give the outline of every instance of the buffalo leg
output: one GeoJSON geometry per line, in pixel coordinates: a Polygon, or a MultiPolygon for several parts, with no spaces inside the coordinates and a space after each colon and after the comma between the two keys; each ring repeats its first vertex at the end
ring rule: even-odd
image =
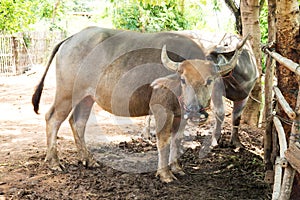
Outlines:
{"type": "Polygon", "coordinates": [[[94,100],[89,96],[83,99],[78,105],[76,105],[74,110],[69,120],[70,126],[71,126],[74,137],[75,142],[80,156],[80,160],[82,161],[83,165],[91,167],[98,166],[97,162],[94,160],[92,156],[88,150],[86,146],[84,135],[87,121],[88,121],[92,107],[94,103],[94,100]]]}
{"type": "Polygon", "coordinates": [[[175,117],[173,121],[172,134],[170,148],[169,164],[171,168],[171,171],[178,174],[183,175],[185,174],[182,169],[178,162],[178,159],[180,155],[180,146],[182,139],[184,131],[184,129],[186,125],[186,120],[182,120],[181,117],[175,117]]]}
{"type": "Polygon", "coordinates": [[[146,122],[145,121],[145,126],[143,130],[141,135],[142,137],[143,138],[147,140],[151,140],[150,127],[151,119],[151,115],[148,115],[145,120],[146,122]]]}
{"type": "Polygon", "coordinates": [[[49,163],[49,167],[54,170],[58,170],[61,171],[63,167],[64,166],[60,165],[59,160],[57,153],[57,134],[60,127],[62,123],[67,117],[71,110],[71,102],[67,100],[58,101],[56,100],[53,105],[47,113],[45,117],[46,123],[47,146],[47,151],[45,161],[49,163]]]}
{"type": "Polygon", "coordinates": [[[220,79],[215,83],[212,95],[213,109],[216,119],[215,127],[213,132],[212,135],[212,139],[211,146],[214,147],[218,145],[218,141],[220,138],[221,134],[221,130],[225,115],[224,105],[223,98],[223,94],[224,88],[223,81],[220,79]]]}
{"type": "Polygon", "coordinates": [[[239,138],[238,134],[238,130],[240,125],[241,116],[243,109],[244,109],[247,102],[248,98],[243,99],[245,100],[239,101],[235,101],[234,104],[232,112],[232,129],[231,138],[230,140],[233,145],[237,147],[243,147],[243,146],[240,141],[239,138]]]}
{"type": "Polygon", "coordinates": [[[157,147],[158,151],[158,165],[157,174],[155,175],[159,176],[161,181],[164,182],[170,182],[176,179],[176,178],[170,170],[168,165],[168,161],[170,149],[170,144],[171,132],[173,121],[174,116],[172,112],[168,111],[160,105],[156,104],[151,106],[151,110],[154,116],[156,124],[157,147]]]}

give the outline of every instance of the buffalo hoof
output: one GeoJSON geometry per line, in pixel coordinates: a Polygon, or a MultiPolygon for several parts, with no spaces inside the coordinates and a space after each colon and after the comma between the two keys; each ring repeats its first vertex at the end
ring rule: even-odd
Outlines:
{"type": "Polygon", "coordinates": [[[50,169],[54,171],[64,171],[65,167],[60,163],[58,159],[47,159],[46,157],[45,162],[50,169]]]}
{"type": "Polygon", "coordinates": [[[85,167],[90,168],[98,167],[100,166],[97,161],[92,157],[94,156],[89,155],[91,156],[86,157],[88,158],[81,159],[81,162],[85,167]]]}
{"type": "Polygon", "coordinates": [[[175,162],[170,165],[171,169],[171,171],[175,174],[177,174],[181,176],[185,175],[185,173],[181,167],[179,166],[178,162],[175,162]]]}
{"type": "Polygon", "coordinates": [[[230,142],[235,148],[239,150],[240,149],[241,149],[245,148],[243,144],[238,140],[231,140],[231,142],[230,142]]]}
{"type": "Polygon", "coordinates": [[[212,139],[211,146],[213,148],[217,147],[218,145],[218,141],[216,139],[212,139]]]}
{"type": "Polygon", "coordinates": [[[145,127],[142,132],[140,136],[144,139],[147,140],[151,140],[150,128],[149,127],[145,127]]]}
{"type": "Polygon", "coordinates": [[[169,183],[175,180],[177,180],[177,179],[173,174],[168,168],[163,168],[165,169],[161,169],[157,171],[156,176],[159,176],[161,181],[165,183],[169,183]]]}

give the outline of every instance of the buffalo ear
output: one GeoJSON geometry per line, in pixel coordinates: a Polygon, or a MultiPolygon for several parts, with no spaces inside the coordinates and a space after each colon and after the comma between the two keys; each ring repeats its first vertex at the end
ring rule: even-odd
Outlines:
{"type": "Polygon", "coordinates": [[[174,73],[176,74],[171,74],[167,76],[155,79],[151,84],[150,86],[154,89],[164,88],[173,89],[173,88],[178,86],[179,83],[180,85],[180,76],[177,75],[179,74],[174,73]]]}
{"type": "Polygon", "coordinates": [[[212,46],[208,46],[205,51],[206,52],[204,52],[206,57],[211,56],[209,55],[217,49],[217,45],[210,45],[212,46]]]}
{"type": "Polygon", "coordinates": [[[166,87],[168,86],[168,82],[170,81],[168,78],[164,77],[160,78],[159,78],[153,81],[150,86],[154,89],[158,89],[161,88],[166,87]]]}

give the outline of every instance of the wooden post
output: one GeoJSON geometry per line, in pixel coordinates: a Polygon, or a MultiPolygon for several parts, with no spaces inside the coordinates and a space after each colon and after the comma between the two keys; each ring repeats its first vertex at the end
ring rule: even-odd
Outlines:
{"type": "MultiPolygon", "coordinates": [[[[291,133],[289,143],[289,148],[285,155],[289,157],[289,159],[288,160],[294,168],[298,170],[299,173],[300,171],[300,147],[299,143],[300,135],[300,93],[299,91],[298,94],[295,111],[297,115],[297,116],[292,125],[291,133]]],[[[300,84],[299,86],[299,90],[300,92],[300,84]]]]}
{"type": "Polygon", "coordinates": [[[17,74],[19,62],[17,61],[19,61],[18,54],[18,44],[17,40],[15,36],[12,36],[12,43],[13,51],[14,61],[15,65],[13,69],[13,74],[15,75],[17,74]]]}
{"type": "MultiPolygon", "coordinates": [[[[274,183],[274,176],[273,165],[275,161],[276,156],[273,156],[274,152],[277,152],[277,138],[276,131],[272,131],[274,130],[272,117],[273,107],[272,102],[273,104],[273,90],[272,92],[274,73],[275,61],[270,55],[266,54],[267,58],[266,60],[265,83],[265,109],[264,107],[265,115],[265,121],[266,123],[264,135],[264,160],[266,173],[265,176],[265,181],[268,183],[274,183]],[[273,179],[267,177],[271,177],[273,174],[273,179]],[[275,137],[272,136],[275,135],[275,137]]],[[[276,39],[275,34],[276,33],[275,26],[275,2],[272,0],[268,0],[268,43],[269,48],[273,47],[276,39]]]]}
{"type": "Polygon", "coordinates": [[[279,196],[280,196],[282,175],[282,169],[280,161],[280,159],[281,158],[277,157],[275,163],[275,169],[274,182],[273,189],[272,200],[278,200],[279,196]]]}
{"type": "Polygon", "coordinates": [[[289,200],[290,198],[292,188],[293,184],[293,182],[295,174],[295,171],[290,165],[286,168],[285,169],[283,179],[282,188],[281,186],[281,191],[280,195],[279,200],[289,200]]]}
{"type": "MultiPolygon", "coordinates": [[[[290,197],[292,189],[294,179],[296,171],[289,165],[285,170],[283,179],[282,190],[280,196],[280,200],[288,200],[290,197]]],[[[289,139],[289,144],[294,146],[296,139],[299,139],[300,133],[300,89],[300,79],[298,76],[298,83],[299,87],[295,110],[296,114],[296,118],[293,123],[292,125],[290,138],[289,139]]]]}
{"type": "Polygon", "coordinates": [[[273,183],[273,179],[274,175],[273,168],[273,163],[271,159],[272,147],[272,125],[273,127],[272,118],[273,107],[272,103],[273,97],[272,87],[273,89],[274,68],[274,64],[273,60],[271,56],[267,55],[267,59],[265,77],[265,114],[264,119],[265,117],[266,125],[264,135],[264,160],[266,173],[265,176],[265,181],[268,183],[273,183]]]}
{"type": "Polygon", "coordinates": [[[282,160],[285,156],[284,154],[287,149],[287,143],[284,130],[280,121],[278,118],[279,117],[274,116],[273,121],[276,128],[278,134],[278,138],[280,147],[280,157],[282,160]]]}
{"type": "Polygon", "coordinates": [[[296,143],[291,143],[289,146],[289,147],[285,153],[286,158],[291,166],[299,172],[300,172],[300,146],[298,142],[296,143]]]}

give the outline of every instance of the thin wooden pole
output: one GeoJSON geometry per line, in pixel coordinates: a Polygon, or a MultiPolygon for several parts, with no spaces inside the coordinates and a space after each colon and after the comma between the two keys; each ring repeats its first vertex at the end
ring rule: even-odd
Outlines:
{"type": "Polygon", "coordinates": [[[300,172],[300,146],[299,142],[295,142],[297,143],[291,143],[290,142],[289,147],[285,153],[286,158],[289,163],[293,168],[299,172],[300,172]]]}
{"type": "Polygon", "coordinates": [[[287,102],[281,92],[279,88],[275,86],[274,87],[274,91],[278,101],[285,112],[289,117],[290,119],[294,119],[296,118],[296,114],[287,102]]]}
{"type": "MultiPolygon", "coordinates": [[[[282,188],[279,200],[288,200],[290,197],[292,189],[294,179],[296,171],[289,165],[285,170],[283,178],[282,188]]],[[[300,137],[300,92],[298,92],[295,111],[296,113],[296,118],[293,123],[292,125],[291,134],[289,140],[290,145],[293,144],[295,144],[295,140],[300,137]]],[[[297,91],[300,91],[300,79],[298,76],[298,80],[299,90],[297,91]]]]}
{"type": "Polygon", "coordinates": [[[277,157],[275,163],[275,169],[274,182],[273,189],[272,200],[278,200],[278,199],[280,195],[281,188],[282,176],[282,168],[280,163],[280,159],[281,158],[277,157]]]}
{"type": "MultiPolygon", "coordinates": [[[[273,94],[272,90],[273,86],[274,70],[274,64],[273,60],[271,56],[267,55],[266,69],[265,76],[265,113],[266,129],[264,133],[264,156],[265,170],[273,170],[273,164],[271,160],[272,144],[272,125],[273,127],[272,118],[273,107],[272,104],[273,94]]],[[[267,177],[267,174],[271,174],[266,172],[265,180],[270,183],[271,179],[267,177]]]]}
{"type": "Polygon", "coordinates": [[[269,54],[271,56],[279,63],[286,67],[290,70],[296,74],[300,76],[300,65],[287,58],[286,58],[275,52],[272,52],[267,49],[265,49],[265,52],[269,54]]]}
{"type": "Polygon", "coordinates": [[[285,169],[283,179],[282,188],[281,186],[281,191],[280,195],[279,200],[289,200],[290,198],[292,188],[293,184],[293,182],[295,174],[295,171],[290,165],[286,168],[285,169]]]}
{"type": "MultiPolygon", "coordinates": [[[[278,134],[279,147],[279,151],[280,159],[283,160],[285,159],[285,157],[284,153],[287,149],[287,144],[284,131],[283,127],[279,119],[277,118],[279,117],[274,116],[273,120],[276,130],[278,134]]],[[[282,165],[283,167],[287,165],[287,161],[286,163],[282,162],[282,165]]]]}

